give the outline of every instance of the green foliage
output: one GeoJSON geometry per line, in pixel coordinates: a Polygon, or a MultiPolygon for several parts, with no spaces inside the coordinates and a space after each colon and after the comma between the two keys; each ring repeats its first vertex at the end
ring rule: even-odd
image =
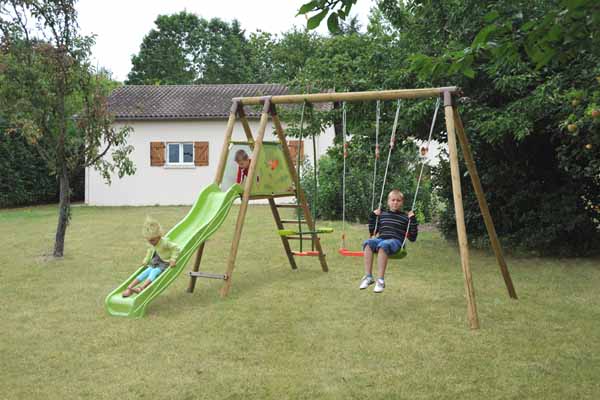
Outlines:
{"type": "MultiPolygon", "coordinates": [[[[329,38],[323,46],[324,58],[308,62],[302,79],[354,90],[399,87],[461,86],[465,94],[459,104],[477,164],[501,237],[511,246],[547,254],[587,254],[600,247],[600,109],[600,48],[597,44],[600,33],[600,3],[592,0],[537,1],[507,0],[485,3],[474,0],[452,0],[443,2],[380,0],[365,36],[329,38]],[[363,57],[371,62],[371,68],[362,61],[363,57]]],[[[485,243],[486,235],[468,178],[463,175],[463,193],[470,237],[474,242],[485,243]]],[[[411,102],[403,107],[403,126],[414,136],[422,138],[427,124],[426,102],[411,102]]],[[[452,204],[448,166],[442,161],[435,181],[441,197],[452,204]]],[[[453,207],[449,205],[440,217],[444,233],[451,237],[455,229],[453,207]]],[[[313,1],[301,11],[334,10],[345,1],[313,1]]],[[[434,133],[436,138],[445,142],[445,134],[434,133]]]]}
{"type": "Polygon", "coordinates": [[[309,13],[314,13],[311,17],[307,19],[307,29],[312,30],[318,27],[327,16],[327,26],[330,33],[335,34],[340,32],[341,21],[344,21],[349,15],[351,9],[358,0],[313,0],[302,5],[298,11],[298,15],[305,15],[309,13]]]}
{"type": "Polygon", "coordinates": [[[126,143],[130,127],[115,129],[107,107],[107,96],[110,91],[112,84],[106,76],[92,67],[89,59],[94,39],[79,33],[74,0],[55,1],[45,0],[19,0],[0,3],[0,114],[6,118],[5,132],[20,134],[30,144],[45,161],[50,172],[59,178],[59,214],[54,252],[57,257],[63,257],[64,241],[70,215],[71,187],[70,182],[84,167],[93,166],[107,179],[115,171],[119,177],[135,172],[133,164],[128,158],[133,148],[126,143]]]}
{"type": "Polygon", "coordinates": [[[55,177],[50,176],[47,166],[43,159],[37,155],[35,147],[30,145],[18,134],[0,134],[0,169],[2,173],[0,177],[0,208],[53,202],[57,201],[57,183],[55,177]]]}
{"type": "MultiPolygon", "coordinates": [[[[346,161],[346,220],[354,222],[366,222],[371,211],[378,207],[383,183],[385,164],[385,159],[379,161],[377,174],[375,178],[375,185],[373,189],[374,173],[374,143],[369,135],[356,135],[349,142],[349,155],[346,161]]],[[[326,219],[341,219],[343,211],[343,164],[342,145],[338,145],[328,151],[328,155],[321,158],[318,165],[319,173],[319,180],[317,204],[317,216],[326,219]]],[[[383,207],[387,207],[387,193],[394,188],[400,189],[405,197],[405,210],[409,210],[413,201],[418,173],[415,169],[417,147],[408,144],[393,151],[382,201],[383,207]]],[[[425,177],[421,185],[415,209],[420,222],[430,221],[434,213],[431,196],[432,187],[429,178],[425,177]]],[[[309,199],[310,205],[314,204],[314,169],[312,165],[304,163],[301,184],[309,199]]],[[[387,146],[383,146],[382,149],[387,153],[387,146]]]]}
{"type": "Polygon", "coordinates": [[[128,76],[127,84],[180,84],[203,83],[253,83],[258,77],[254,76],[247,60],[252,56],[250,49],[258,50],[258,57],[267,55],[265,51],[260,51],[269,41],[269,36],[258,33],[254,37],[250,46],[237,20],[228,23],[216,18],[207,20],[186,11],[171,15],[160,15],[155,22],[156,27],[149,32],[144,38],[138,54],[132,57],[133,68],[128,76]]]}

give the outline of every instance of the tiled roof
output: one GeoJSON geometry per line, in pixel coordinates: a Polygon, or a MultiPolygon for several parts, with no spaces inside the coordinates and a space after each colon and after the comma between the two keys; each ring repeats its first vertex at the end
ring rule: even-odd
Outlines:
{"type": "MultiPolygon", "coordinates": [[[[115,120],[166,120],[189,119],[219,119],[228,117],[232,102],[232,98],[237,97],[280,95],[287,94],[288,90],[284,85],[276,84],[223,84],[219,85],[128,85],[119,87],[113,91],[108,100],[108,108],[115,116],[115,120]]],[[[252,109],[246,107],[247,116],[258,117],[259,113],[252,109]]]]}

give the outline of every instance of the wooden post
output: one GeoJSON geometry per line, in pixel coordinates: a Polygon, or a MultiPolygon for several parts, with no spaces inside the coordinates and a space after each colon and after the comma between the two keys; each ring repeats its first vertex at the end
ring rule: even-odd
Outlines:
{"type": "Polygon", "coordinates": [[[264,98],[264,104],[254,148],[252,154],[252,159],[244,187],[244,191],[235,229],[234,237],[228,259],[226,273],[224,274],[228,277],[220,292],[222,297],[226,297],[232,285],[232,275],[238,250],[246,214],[249,202],[251,190],[255,180],[258,167],[258,162],[269,116],[269,109],[271,105],[269,98],[264,98]]]}
{"type": "Polygon", "coordinates": [[[224,175],[227,159],[229,152],[229,148],[232,135],[236,120],[236,115],[238,114],[238,110],[242,107],[240,103],[236,101],[234,101],[231,108],[229,117],[224,137],[224,141],[214,182],[215,184],[220,185],[222,181],[224,175]]]}
{"type": "Polygon", "coordinates": [[[495,228],[478,174],[466,134],[460,116],[456,107],[454,107],[453,112],[456,125],[456,132],[460,143],[471,180],[474,189],[490,240],[492,248],[494,252],[508,291],[510,297],[514,299],[518,298],[507,266],[499,240],[495,228]]]}
{"type": "MultiPolygon", "coordinates": [[[[284,236],[280,236],[283,245],[290,264],[292,269],[294,270],[298,269],[290,247],[288,239],[284,236]]],[[[279,214],[276,204],[273,198],[269,198],[268,200],[274,218],[277,226],[278,230],[284,229],[284,226],[279,214]]]]}
{"type": "Polygon", "coordinates": [[[312,234],[312,239],[316,249],[319,254],[319,258],[323,272],[328,272],[328,266],[321,246],[320,239],[315,232],[315,225],[311,214],[307,204],[305,195],[300,185],[300,181],[293,164],[283,128],[276,112],[274,104],[271,111],[272,119],[279,140],[282,146],[283,152],[290,175],[295,185],[299,204],[303,210],[305,220],[312,234]]]}
{"type": "Polygon", "coordinates": [[[475,299],[475,295],[469,263],[469,257],[468,244],[465,224],[461,190],[460,175],[458,160],[452,94],[449,92],[444,92],[444,102],[445,118],[447,130],[452,182],[453,195],[459,247],[461,262],[465,283],[465,288],[468,310],[468,318],[471,329],[479,329],[479,324],[475,299]]]}
{"type": "MultiPolygon", "coordinates": [[[[202,257],[205,244],[205,242],[203,242],[198,249],[195,260],[194,265],[192,269],[193,272],[198,272],[202,257]]],[[[197,277],[191,275],[190,280],[188,286],[187,292],[189,293],[193,293],[195,286],[197,277]]]]}
{"type": "MultiPolygon", "coordinates": [[[[214,182],[215,184],[220,185],[222,181],[226,165],[227,158],[229,151],[229,143],[231,139],[236,120],[236,116],[238,112],[242,107],[240,103],[234,100],[231,107],[229,117],[226,128],[224,141],[214,182]]],[[[197,251],[193,272],[198,272],[205,244],[203,242],[197,251]]],[[[191,294],[194,290],[196,281],[196,277],[190,275],[190,279],[187,291],[191,294]]]]}

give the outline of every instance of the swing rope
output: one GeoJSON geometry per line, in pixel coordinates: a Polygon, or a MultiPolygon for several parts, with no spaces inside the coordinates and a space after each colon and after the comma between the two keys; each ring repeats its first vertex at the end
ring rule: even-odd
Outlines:
{"type": "Polygon", "coordinates": [[[342,102],[342,126],[343,148],[343,176],[342,183],[343,203],[342,218],[343,222],[342,229],[342,238],[341,236],[342,243],[341,248],[346,249],[345,243],[346,235],[345,227],[346,223],[345,211],[346,213],[346,159],[348,155],[348,145],[346,141],[346,102],[342,102]]]}
{"type": "Polygon", "coordinates": [[[380,156],[379,136],[380,126],[380,100],[377,100],[376,105],[376,119],[375,142],[376,140],[375,149],[375,157],[374,166],[373,179],[371,209],[372,211],[374,208],[375,196],[375,192],[377,173],[377,166],[380,156]]]}
{"type": "MultiPolygon", "coordinates": [[[[297,157],[296,164],[297,171],[296,194],[296,198],[298,202],[298,188],[300,184],[300,178],[301,169],[300,165],[301,159],[301,152],[303,140],[303,128],[305,111],[306,101],[304,101],[302,105],[299,132],[299,139],[296,148],[297,157]]],[[[300,252],[303,252],[303,239],[302,222],[300,213],[296,210],[297,217],[298,223],[298,229],[300,236],[299,244],[300,252]]]]}
{"type": "MultiPolygon", "coordinates": [[[[313,130],[312,136],[313,150],[313,185],[314,189],[313,191],[312,208],[311,206],[313,222],[315,230],[317,232],[316,221],[317,217],[318,195],[318,164],[316,142],[316,136],[313,130]]],[[[311,240],[311,250],[315,252],[315,244],[314,240],[311,240]]]]}
{"type": "MultiPolygon", "coordinates": [[[[425,163],[425,156],[429,149],[430,143],[431,145],[432,136],[435,125],[440,104],[440,99],[438,96],[436,103],[434,114],[433,116],[426,147],[425,146],[426,152],[422,158],[421,167],[413,200],[411,208],[411,211],[414,211],[423,174],[425,163]]],[[[406,230],[405,237],[402,243],[401,249],[398,251],[403,251],[405,247],[409,232],[411,224],[411,220],[409,218],[406,230]]]]}

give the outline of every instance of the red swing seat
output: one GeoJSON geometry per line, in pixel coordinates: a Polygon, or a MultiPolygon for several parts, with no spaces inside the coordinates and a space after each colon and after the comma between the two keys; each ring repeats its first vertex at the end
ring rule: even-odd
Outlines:
{"type": "Polygon", "coordinates": [[[356,257],[363,257],[364,255],[364,251],[352,251],[344,248],[340,248],[339,250],[338,248],[338,253],[343,256],[356,257]]]}

